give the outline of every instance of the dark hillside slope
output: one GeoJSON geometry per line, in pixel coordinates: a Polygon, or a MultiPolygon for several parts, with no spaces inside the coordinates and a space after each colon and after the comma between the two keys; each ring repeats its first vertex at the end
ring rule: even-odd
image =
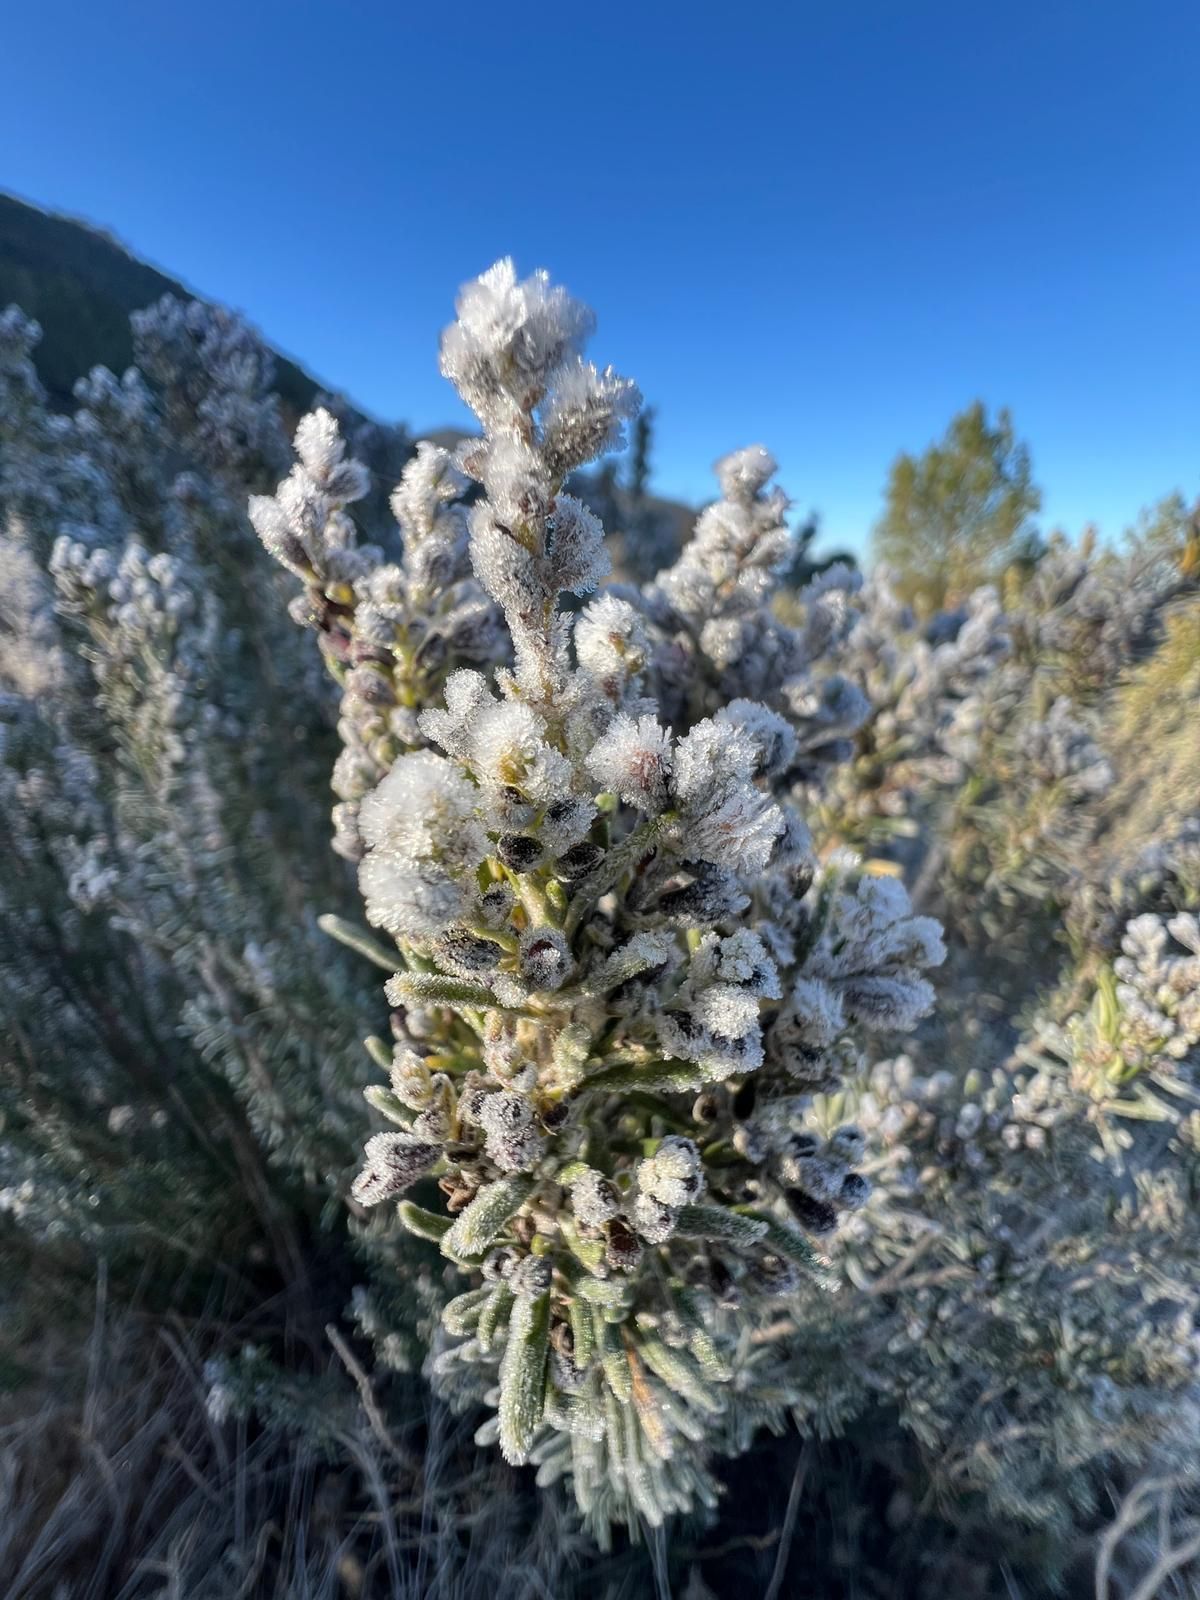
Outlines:
{"type": "MultiPolygon", "coordinates": [[[[169,293],[186,300],[198,297],[186,286],[133,256],[107,232],[65,216],[52,213],[0,192],[0,310],[14,302],[41,324],[44,336],[36,354],[39,375],[56,407],[70,406],[74,381],[98,364],[120,374],[132,363],[129,316],[169,293]]],[[[276,387],[286,408],[299,414],[308,408],[320,385],[295,363],[276,353],[276,387]]]]}

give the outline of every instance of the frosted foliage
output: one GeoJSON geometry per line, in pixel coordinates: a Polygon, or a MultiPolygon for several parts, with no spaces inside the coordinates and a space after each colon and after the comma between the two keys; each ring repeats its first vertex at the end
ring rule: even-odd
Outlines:
{"type": "MultiPolygon", "coordinates": [[[[862,1207],[870,1185],[850,1169],[863,1150],[847,1143],[817,1197],[740,1135],[748,1092],[785,1140],[803,1125],[810,1086],[848,1069],[867,1032],[910,1027],[932,1002],[924,971],[944,958],[934,923],[912,916],[902,889],[848,864],[818,871],[809,832],[791,797],[814,752],[860,713],[852,695],[824,695],[809,668],[848,624],[848,578],[815,597],[805,630],[785,630],[768,606],[789,543],[771,458],[754,448],[719,464],[724,500],[704,514],[677,568],[646,589],[601,593],[571,618],[558,596],[588,594],[609,570],[602,525],[563,488],[566,472],[616,444],[639,399],[632,383],[583,359],[593,317],[540,273],[523,282],[505,261],[462,291],[441,363],[484,427],[449,463],[422,446],[392,500],[409,560],[433,542],[457,548],[459,473],[482,485],[466,519],[471,570],[505,620],[513,654],[469,667],[441,658],[438,677],[407,678],[375,619],[386,591],[416,597],[356,541],[349,462],[327,417],[302,423],[291,478],[253,514],[266,543],[323,598],[349,646],[324,652],[339,676],[348,653],[373,719],[343,714],[339,790],[353,806],[367,921],[394,941],[388,996],[395,1044],[390,1091],[369,1090],[370,1102],[401,1128],[369,1142],[358,1199],[388,1198],[430,1167],[447,1205],[443,1213],[403,1199],[399,1224],[429,1239],[475,1285],[450,1303],[431,1371],[441,1392],[494,1408],[480,1435],[514,1461],[558,1462],[565,1447],[580,1506],[597,1531],[637,1515],[654,1523],[714,1491],[704,1456],[722,1445],[712,1426],[758,1310],[805,1277],[825,1283],[830,1272],[813,1241],[862,1207]],[[690,711],[679,691],[685,643],[707,655],[690,711]],[[827,1026],[805,1030],[805,985],[826,1004],[827,1026]],[[763,674],[753,662],[763,640],[776,657],[763,674]]],[[[429,582],[420,606],[440,615],[447,593],[429,582]]]]}
{"type": "Polygon", "coordinates": [[[1184,1516],[1199,1460],[1200,822],[1196,817],[1196,524],[1181,502],[1169,529],[1105,551],[1058,542],[943,613],[902,605],[887,574],[835,564],[803,586],[775,460],[757,444],[724,457],[691,538],[647,581],[611,583],[598,474],[571,476],[622,443],[641,401],[634,383],[590,357],[595,318],[546,276],[502,262],[462,291],[440,360],[481,427],[451,453],[320,397],[286,440],[268,350],[228,312],[167,300],[134,319],[135,368],[81,377],[70,410],[49,407],[32,361],[40,331],[15,309],[0,315],[0,804],[8,870],[1,873],[0,1212],[15,1328],[84,1302],[74,1264],[103,1258],[113,1294],[216,1276],[273,1347],[221,1355],[206,1377],[212,1425],[275,1406],[326,1451],[363,1434],[352,1386],[290,1369],[292,1333],[237,1297],[275,1278],[277,1307],[333,1296],[374,1349],[372,1432],[405,1370],[471,1418],[479,1446],[565,1486],[595,1537],[717,1507],[721,1466],[770,1428],[822,1440],[820,1490],[872,1548],[920,1547],[922,1571],[863,1572],[864,1592],[895,1594],[941,1576],[936,1553],[997,1549],[1002,1593],[1070,1590],[1099,1528],[1138,1478],[1169,1485],[1184,1516]],[[861,1439],[870,1447],[871,1504],[861,1501],[861,1439]],[[339,1206],[351,1238],[336,1260],[339,1206]]]}
{"type": "Polygon", "coordinates": [[[0,316],[0,813],[5,859],[0,885],[0,1189],[10,1218],[44,1247],[101,1255],[110,1263],[114,1298],[124,1272],[145,1273],[148,1252],[167,1250],[172,1279],[179,1261],[226,1270],[270,1250],[288,1206],[318,1210],[349,1169],[364,1072],[343,1021],[370,1003],[363,973],[331,953],[315,914],[347,893],[325,845],[327,816],[318,796],[337,748],[333,702],[306,646],[280,607],[276,570],[246,518],[247,498],[285,468],[288,454],[268,352],[246,324],[223,310],[166,299],[132,319],[136,366],[120,376],[98,367],[78,381],[72,408],[51,409],[31,363],[39,330],[13,308],[0,316]]]}

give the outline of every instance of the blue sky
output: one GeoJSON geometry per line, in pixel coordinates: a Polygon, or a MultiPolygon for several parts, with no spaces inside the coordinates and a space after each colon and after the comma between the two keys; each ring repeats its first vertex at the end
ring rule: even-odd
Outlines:
{"type": "Polygon", "coordinates": [[[1075,531],[1091,519],[1110,537],[1163,492],[1200,490],[1200,120],[1196,117],[1200,8],[1188,3],[923,3],[609,6],[355,3],[206,0],[203,6],[108,0],[102,5],[44,1],[7,9],[0,66],[0,186],[110,226],[132,248],[211,296],[240,307],[279,345],[376,413],[432,427],[462,415],[436,368],[436,341],[459,283],[509,252],[523,271],[542,264],[600,313],[593,355],[636,378],[658,413],[655,483],[666,493],[705,498],[714,456],[755,439],[770,446],[799,509],[819,508],[828,544],[862,545],[896,451],[924,446],[972,398],[1011,406],[1046,494],[1045,522],[1075,531]]]}

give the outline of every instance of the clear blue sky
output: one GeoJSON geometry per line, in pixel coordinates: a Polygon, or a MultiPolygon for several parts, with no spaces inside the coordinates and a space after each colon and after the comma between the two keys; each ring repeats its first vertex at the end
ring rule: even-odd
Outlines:
{"type": "Polygon", "coordinates": [[[462,415],[435,367],[436,340],[458,283],[510,252],[524,271],[542,264],[599,310],[594,356],[635,377],[659,412],[655,482],[667,493],[704,498],[714,456],[753,439],[769,445],[800,508],[819,507],[829,541],[859,544],[877,513],[887,466],[900,447],[921,448],[974,396],[1012,408],[1046,492],[1046,521],[1075,531],[1090,518],[1113,536],[1148,502],[1173,489],[1200,490],[1200,9],[1192,0],[991,5],[894,0],[865,3],[622,6],[356,3],[29,0],[6,8],[0,69],[0,185],[107,225],[139,253],[248,315],[279,345],[376,413],[432,427],[462,415]]]}

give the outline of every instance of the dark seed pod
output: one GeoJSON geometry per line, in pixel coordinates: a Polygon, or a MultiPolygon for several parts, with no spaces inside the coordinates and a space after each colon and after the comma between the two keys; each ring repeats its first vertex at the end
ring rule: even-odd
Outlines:
{"type": "Polygon", "coordinates": [[[556,859],[555,870],[558,876],[568,882],[574,882],[586,876],[602,859],[604,853],[600,847],[588,841],[583,841],[573,846],[556,859]]]}
{"type": "Polygon", "coordinates": [[[458,1106],[460,1120],[470,1123],[478,1124],[485,1103],[489,1097],[491,1091],[475,1085],[460,1096],[458,1106]]]}
{"type": "Polygon", "coordinates": [[[803,863],[793,868],[789,874],[792,889],[796,898],[800,898],[809,891],[814,880],[814,867],[809,863],[803,863]]]}
{"type": "Polygon", "coordinates": [[[553,1133],[559,1131],[569,1119],[571,1112],[570,1104],[567,1100],[563,1099],[543,1110],[540,1119],[546,1130],[553,1133]]]}
{"type": "Polygon", "coordinates": [[[870,1180],[856,1172],[850,1172],[844,1177],[839,1197],[839,1204],[846,1210],[856,1210],[865,1204],[870,1195],[872,1186],[870,1180]]]}
{"type": "Polygon", "coordinates": [[[389,668],[394,667],[394,655],[385,647],[356,636],[352,642],[350,650],[350,658],[356,665],[371,662],[389,668]]]}
{"type": "Polygon", "coordinates": [[[442,935],[434,944],[434,953],[441,964],[473,973],[493,970],[497,965],[502,953],[500,947],[490,940],[478,937],[466,930],[455,928],[442,935]]]}
{"type": "Polygon", "coordinates": [[[816,1235],[824,1235],[835,1231],[837,1224],[837,1213],[833,1206],[816,1199],[799,1189],[789,1189],[786,1193],[787,1202],[793,1214],[806,1230],[816,1235]]]}
{"type": "Polygon", "coordinates": [[[481,1273],[486,1282],[497,1283],[507,1278],[511,1273],[518,1259],[516,1252],[509,1245],[489,1250],[481,1265],[481,1273]]]}
{"type": "Polygon", "coordinates": [[[732,1109],[735,1117],[743,1121],[752,1115],[757,1101],[757,1084],[754,1076],[745,1080],[736,1091],[732,1103],[732,1109]]]}
{"type": "Polygon", "coordinates": [[[703,1029],[691,1013],[683,1010],[672,1010],[664,1013],[684,1039],[691,1040],[702,1033],[703,1029]]]}
{"type": "Polygon", "coordinates": [[[642,1245],[625,1217],[619,1216],[612,1219],[606,1226],[606,1247],[605,1256],[607,1264],[615,1270],[630,1271],[636,1268],[642,1256],[642,1245]]]}
{"type": "Polygon", "coordinates": [[[432,632],[423,641],[415,655],[415,664],[425,671],[432,671],[441,665],[446,659],[448,652],[447,642],[441,633],[432,632]]]}
{"type": "Polygon", "coordinates": [[[383,706],[395,704],[395,693],[387,673],[375,665],[363,663],[354,668],[349,675],[347,686],[350,692],[360,697],[370,705],[383,706]]]}
{"type": "Polygon", "coordinates": [[[543,847],[539,840],[530,835],[506,833],[501,835],[497,842],[497,855],[504,865],[514,872],[525,872],[537,865],[544,853],[543,847]]]}
{"type": "Polygon", "coordinates": [[[735,1311],[740,1305],[741,1299],[740,1293],[731,1273],[724,1263],[718,1258],[714,1257],[709,1259],[708,1272],[710,1285],[719,1308],[735,1311]]]}
{"type": "Polygon", "coordinates": [[[751,1272],[758,1285],[769,1295],[778,1297],[794,1293],[799,1283],[799,1273],[793,1264],[777,1254],[769,1252],[756,1257],[751,1264],[751,1272]]]}

